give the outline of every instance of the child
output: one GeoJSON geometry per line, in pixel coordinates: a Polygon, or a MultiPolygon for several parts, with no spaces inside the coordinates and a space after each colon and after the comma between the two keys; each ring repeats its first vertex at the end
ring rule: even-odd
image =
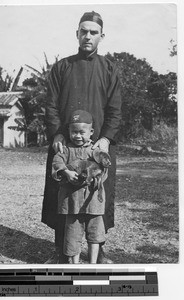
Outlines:
{"type": "MultiPolygon", "coordinates": [[[[58,197],[58,213],[62,214],[66,214],[65,239],[63,253],[71,258],[72,263],[79,263],[82,239],[84,232],[86,233],[86,238],[88,243],[89,263],[96,263],[99,249],[99,244],[105,242],[105,229],[103,219],[102,217],[105,211],[105,194],[103,186],[103,182],[107,177],[107,168],[100,172],[100,168],[96,168],[94,173],[98,177],[100,173],[101,175],[95,187],[95,179],[92,175],[90,178],[91,183],[90,184],[88,175],[83,171],[83,176],[76,171],[82,162],[88,162],[92,161],[93,154],[91,137],[94,131],[92,125],[92,118],[91,114],[85,111],[79,110],[72,113],[69,123],[69,131],[70,143],[63,149],[63,153],[58,152],[54,157],[52,167],[52,175],[55,180],[61,181],[58,197]]],[[[111,164],[107,164],[106,167],[111,164]]]]}

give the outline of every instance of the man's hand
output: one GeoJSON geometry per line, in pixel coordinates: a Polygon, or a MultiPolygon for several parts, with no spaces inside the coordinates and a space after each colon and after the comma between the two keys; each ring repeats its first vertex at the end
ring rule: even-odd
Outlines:
{"type": "Polygon", "coordinates": [[[92,148],[93,150],[98,147],[99,147],[100,150],[107,152],[109,152],[109,146],[110,142],[107,138],[103,137],[97,141],[93,146],[92,148]]]}
{"type": "Polygon", "coordinates": [[[77,182],[78,178],[78,173],[77,172],[66,169],[66,170],[63,171],[63,172],[67,178],[69,182],[75,184],[77,182]]]}
{"type": "Polygon", "coordinates": [[[57,134],[54,139],[52,146],[55,152],[55,153],[59,152],[63,153],[63,147],[65,144],[65,139],[63,135],[61,134],[57,134]]]}

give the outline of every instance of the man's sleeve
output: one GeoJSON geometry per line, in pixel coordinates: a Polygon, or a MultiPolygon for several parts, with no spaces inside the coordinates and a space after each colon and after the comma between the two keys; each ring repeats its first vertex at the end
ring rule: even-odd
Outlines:
{"type": "Polygon", "coordinates": [[[67,165],[68,153],[68,149],[65,147],[63,148],[64,152],[62,153],[58,152],[54,157],[53,159],[52,168],[52,176],[55,180],[59,181],[63,178],[62,173],[66,168],[67,170],[66,163],[67,165]]]}
{"type": "Polygon", "coordinates": [[[47,136],[49,140],[53,138],[57,133],[60,133],[61,121],[60,123],[59,111],[58,96],[60,92],[61,80],[57,65],[58,64],[54,64],[49,75],[47,85],[47,90],[46,109],[46,118],[47,136]]]}
{"type": "Polygon", "coordinates": [[[121,108],[122,104],[121,95],[120,81],[119,74],[118,70],[113,65],[112,70],[110,77],[109,84],[109,85],[107,89],[107,97],[108,97],[107,101],[107,105],[105,109],[104,122],[101,132],[100,137],[105,137],[109,139],[112,144],[116,143],[117,134],[119,130],[120,126],[121,118],[121,108]]]}

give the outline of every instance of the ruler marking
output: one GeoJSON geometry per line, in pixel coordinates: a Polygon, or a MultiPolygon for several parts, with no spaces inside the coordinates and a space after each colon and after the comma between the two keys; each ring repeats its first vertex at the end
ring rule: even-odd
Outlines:
{"type": "Polygon", "coordinates": [[[134,276],[136,275],[131,276],[127,275],[127,276],[126,275],[122,276],[109,276],[109,280],[112,281],[117,281],[115,280],[122,281],[131,280],[129,281],[134,280],[140,280],[145,281],[146,279],[146,277],[144,276],[136,276],[138,275],[134,276]]]}
{"type": "Polygon", "coordinates": [[[84,279],[84,276],[80,276],[80,275],[78,276],[73,276],[70,278],[74,281],[75,280],[79,280],[83,281],[86,280],[84,281],[89,280],[100,280],[98,281],[105,280],[109,280],[109,277],[107,276],[97,276],[99,275],[95,276],[90,276],[86,275],[84,279]]]}
{"type": "Polygon", "coordinates": [[[17,296],[15,295],[24,296],[42,296],[58,295],[71,296],[83,296],[87,295],[92,296],[139,296],[143,295],[145,296],[150,295],[158,296],[158,287],[157,272],[146,272],[135,270],[111,270],[107,269],[99,270],[92,270],[88,269],[85,273],[85,269],[81,270],[75,269],[37,269],[22,270],[24,269],[14,270],[10,269],[8,270],[0,270],[0,296],[17,296]]]}
{"type": "Polygon", "coordinates": [[[80,284],[85,285],[109,285],[109,281],[107,280],[102,280],[98,281],[94,280],[82,280],[84,281],[80,280],[74,280],[73,283],[73,285],[82,285],[80,284]]]}

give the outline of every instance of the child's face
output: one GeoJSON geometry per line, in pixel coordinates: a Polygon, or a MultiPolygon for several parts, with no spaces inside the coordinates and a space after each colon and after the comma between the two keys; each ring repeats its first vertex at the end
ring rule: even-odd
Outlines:
{"type": "Polygon", "coordinates": [[[94,131],[92,127],[92,124],[80,123],[73,123],[69,125],[69,133],[71,142],[72,142],[77,146],[81,146],[83,145],[90,140],[90,138],[92,135],[94,131]]]}

